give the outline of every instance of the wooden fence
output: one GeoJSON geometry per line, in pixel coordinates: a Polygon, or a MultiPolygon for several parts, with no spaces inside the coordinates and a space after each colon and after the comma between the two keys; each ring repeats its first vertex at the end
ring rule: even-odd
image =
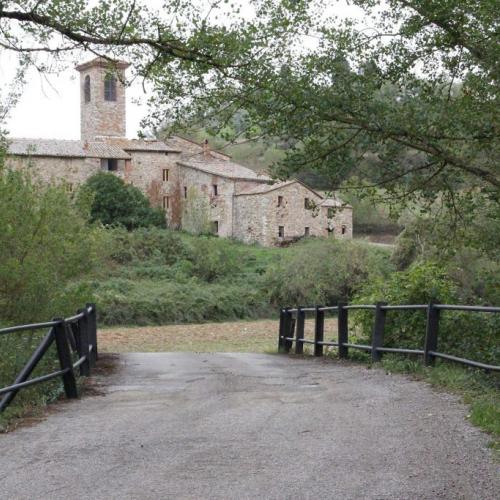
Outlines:
{"type": "Polygon", "coordinates": [[[466,311],[472,313],[500,313],[500,307],[492,307],[457,305],[437,304],[433,303],[421,305],[388,305],[384,303],[379,303],[372,305],[351,305],[340,303],[336,306],[323,306],[288,308],[281,309],[280,314],[278,349],[283,352],[289,352],[295,343],[295,354],[302,354],[304,345],[312,344],[314,356],[322,356],[325,347],[337,347],[339,358],[348,358],[349,349],[356,349],[370,352],[372,361],[376,362],[381,360],[383,353],[397,353],[423,356],[425,365],[432,365],[435,359],[439,358],[488,371],[500,371],[500,366],[487,364],[455,356],[438,351],[439,326],[440,314],[443,310],[460,311],[466,311]],[[400,311],[403,310],[425,310],[427,321],[423,349],[415,349],[384,347],[384,338],[386,317],[387,311],[400,311]],[[374,319],[370,345],[365,345],[349,343],[349,331],[348,322],[350,310],[369,310],[374,312],[374,319]],[[337,313],[338,330],[336,341],[324,341],[325,312],[337,313]],[[314,340],[304,339],[305,321],[308,314],[314,314],[314,340]]]}
{"type": "Polygon", "coordinates": [[[89,376],[98,358],[97,341],[97,325],[95,304],[87,304],[85,308],[79,310],[76,315],[65,319],[56,318],[49,322],[15,326],[7,328],[0,329],[0,335],[14,334],[24,331],[48,330],[42,341],[35,350],[26,364],[16,377],[12,385],[0,389],[0,412],[4,411],[12,402],[18,392],[24,388],[50,380],[58,377],[62,377],[65,393],[68,398],[78,398],[78,392],[75,371],[78,367],[80,376],[89,376]],[[54,341],[56,345],[60,368],[60,370],[31,379],[29,378],[54,341]],[[78,359],[73,363],[73,353],[77,353],[78,359]]]}

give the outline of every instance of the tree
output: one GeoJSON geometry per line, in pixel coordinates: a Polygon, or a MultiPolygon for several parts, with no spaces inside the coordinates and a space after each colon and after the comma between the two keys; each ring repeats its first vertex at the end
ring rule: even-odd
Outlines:
{"type": "Polygon", "coordinates": [[[79,195],[80,200],[90,199],[90,222],[100,222],[105,225],[121,225],[130,230],[140,227],[146,227],[150,226],[165,227],[166,221],[164,212],[157,208],[152,208],[148,200],[140,190],[134,186],[125,184],[121,179],[110,173],[101,172],[88,179],[81,189],[79,195]]]}
{"type": "Polygon", "coordinates": [[[31,181],[27,174],[6,169],[0,165],[0,322],[35,322],[49,319],[54,316],[68,314],[89,300],[89,291],[80,287],[70,286],[73,281],[93,268],[98,261],[101,233],[87,225],[85,215],[72,203],[64,189],[52,186],[41,187],[31,181]]]}
{"type": "Polygon", "coordinates": [[[277,137],[293,145],[274,171],[279,178],[306,170],[318,171],[334,189],[355,170],[358,177],[371,180],[358,187],[365,193],[374,195],[373,187],[382,186],[387,197],[404,204],[416,200],[429,206],[438,201],[460,212],[462,197],[474,192],[498,202],[498,99],[499,59],[497,1],[471,2],[467,0],[353,0],[373,25],[368,28],[351,19],[340,19],[326,15],[320,1],[254,0],[251,4],[254,16],[214,3],[207,9],[197,9],[192,2],[166,1],[166,19],[132,0],[111,0],[90,8],[85,0],[3,1],[0,8],[0,46],[23,53],[24,58],[33,62],[34,55],[48,52],[54,60],[81,47],[108,57],[126,57],[134,63],[135,75],[147,79],[152,89],[150,124],[158,126],[168,117],[173,127],[199,121],[221,131],[240,110],[238,130],[225,136],[230,141],[277,137]]]}

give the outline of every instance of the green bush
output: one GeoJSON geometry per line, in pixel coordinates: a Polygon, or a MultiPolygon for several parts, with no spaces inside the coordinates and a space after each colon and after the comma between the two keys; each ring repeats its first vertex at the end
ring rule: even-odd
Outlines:
{"type": "Polygon", "coordinates": [[[29,176],[19,172],[0,169],[0,323],[19,323],[34,322],[73,312],[77,306],[89,300],[88,290],[81,286],[70,284],[93,269],[99,261],[103,239],[102,230],[86,225],[86,214],[77,209],[63,189],[54,187],[40,187],[32,181],[29,176]]]}
{"type": "MultiPolygon", "coordinates": [[[[406,271],[392,273],[388,279],[368,281],[354,298],[357,303],[371,304],[382,301],[392,304],[426,304],[432,301],[451,304],[460,303],[458,288],[440,265],[430,262],[417,262],[406,271]]],[[[496,364],[500,362],[499,334],[500,330],[500,318],[496,314],[449,311],[442,311],[439,327],[439,350],[446,353],[496,364]]],[[[422,349],[424,343],[426,324],[425,309],[416,311],[388,311],[386,318],[384,345],[388,347],[400,347],[422,349]]],[[[354,315],[356,324],[361,327],[362,336],[368,343],[373,326],[373,313],[359,312],[354,315]]]]}
{"type": "Polygon", "coordinates": [[[101,324],[127,324],[142,325],[231,320],[269,316],[272,312],[259,290],[224,284],[210,284],[194,279],[181,283],[168,280],[156,280],[129,281],[121,279],[107,281],[97,291],[101,324]]]}
{"type": "Polygon", "coordinates": [[[101,172],[89,178],[81,188],[79,194],[81,200],[89,199],[91,204],[90,217],[90,222],[100,222],[105,225],[121,225],[129,230],[141,227],[155,226],[160,227],[165,227],[166,221],[164,212],[158,208],[152,208],[146,196],[137,188],[128,184],[118,177],[110,173],[101,172]]]}
{"type": "Polygon", "coordinates": [[[265,286],[270,302],[275,306],[324,304],[334,304],[340,301],[349,301],[357,290],[365,283],[381,276],[385,277],[390,270],[388,260],[389,254],[385,249],[375,248],[362,243],[334,240],[313,240],[297,244],[289,253],[284,254],[279,264],[268,270],[265,276],[265,286]]]}
{"type": "MultiPolygon", "coordinates": [[[[84,304],[92,300],[92,288],[78,280],[94,269],[100,261],[105,239],[101,229],[88,226],[86,213],[76,207],[64,189],[52,186],[41,187],[25,173],[0,168],[0,327],[17,324],[48,321],[52,318],[71,314],[84,304]]],[[[0,387],[10,386],[45,334],[45,330],[32,332],[21,332],[0,336],[0,387]]],[[[12,416],[19,414],[57,396],[61,389],[61,380],[55,380],[22,390],[6,413],[2,414],[0,426],[12,416]]],[[[45,374],[58,368],[54,345],[42,359],[33,376],[45,374]]]]}
{"type": "Polygon", "coordinates": [[[188,250],[181,239],[178,233],[170,230],[153,227],[143,228],[139,228],[133,231],[128,231],[123,228],[117,227],[108,230],[111,238],[110,244],[111,248],[109,257],[117,264],[135,264],[146,261],[161,265],[170,265],[187,255],[188,250]]]}

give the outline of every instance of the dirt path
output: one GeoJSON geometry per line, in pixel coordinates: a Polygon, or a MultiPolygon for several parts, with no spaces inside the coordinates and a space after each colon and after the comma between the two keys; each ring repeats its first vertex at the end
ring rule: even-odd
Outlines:
{"type": "MultiPolygon", "coordinates": [[[[245,321],[214,323],[135,327],[117,327],[107,328],[99,330],[98,344],[101,351],[117,353],[136,352],[240,352],[274,352],[277,348],[277,333],[278,324],[277,320],[259,320],[257,321],[245,321]]],[[[335,319],[329,318],[325,321],[325,334],[328,338],[336,334],[337,323],[335,319]]],[[[311,318],[306,321],[305,335],[309,338],[313,338],[314,322],[311,318]]]]}
{"type": "Polygon", "coordinates": [[[466,408],[450,395],[435,392],[422,383],[345,363],[260,354],[149,353],[120,355],[118,370],[106,379],[105,393],[62,405],[47,420],[0,437],[0,498],[75,499],[362,499],[493,499],[500,488],[499,471],[486,448],[487,437],[464,420],[466,408]]]}

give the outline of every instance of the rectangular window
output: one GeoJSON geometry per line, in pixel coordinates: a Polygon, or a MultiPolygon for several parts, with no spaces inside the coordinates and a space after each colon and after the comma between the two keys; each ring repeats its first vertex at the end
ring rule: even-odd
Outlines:
{"type": "Polygon", "coordinates": [[[213,195],[216,196],[218,195],[218,186],[219,185],[215,184],[213,186],[213,195]]]}
{"type": "Polygon", "coordinates": [[[118,160],[116,159],[101,159],[101,169],[105,171],[117,171],[118,169],[118,160]]]}
{"type": "Polygon", "coordinates": [[[283,196],[278,196],[278,205],[276,206],[281,207],[283,206],[283,196]]]}
{"type": "Polygon", "coordinates": [[[308,237],[310,234],[310,229],[309,227],[305,227],[304,236],[308,237]]]}
{"type": "Polygon", "coordinates": [[[310,205],[310,203],[309,198],[305,198],[304,201],[304,207],[305,209],[309,209],[310,205]]]}
{"type": "Polygon", "coordinates": [[[346,234],[347,230],[346,226],[344,225],[342,225],[342,230],[341,228],[342,235],[346,234]]]}
{"type": "Polygon", "coordinates": [[[168,196],[164,196],[163,199],[163,209],[165,209],[165,210],[169,208],[169,198],[168,196]]]}
{"type": "Polygon", "coordinates": [[[169,169],[163,169],[163,182],[167,182],[169,179],[169,169]]]}
{"type": "Polygon", "coordinates": [[[284,238],[284,226],[279,226],[278,231],[278,237],[280,238],[284,238]]]}
{"type": "Polygon", "coordinates": [[[184,186],[184,198],[187,199],[187,188],[188,187],[184,186]]]}
{"type": "Polygon", "coordinates": [[[212,221],[212,233],[216,235],[219,233],[219,222],[217,221],[212,221]]]}
{"type": "Polygon", "coordinates": [[[328,213],[327,217],[329,218],[333,218],[335,215],[335,209],[333,208],[328,208],[328,213]]]}

